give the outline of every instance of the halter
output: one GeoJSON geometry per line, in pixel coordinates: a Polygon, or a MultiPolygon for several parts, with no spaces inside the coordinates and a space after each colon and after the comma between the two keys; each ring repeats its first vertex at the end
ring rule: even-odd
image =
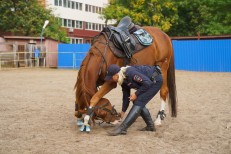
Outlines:
{"type": "MultiPolygon", "coordinates": [[[[95,109],[100,109],[106,111],[108,114],[109,112],[111,116],[109,121],[111,121],[111,120],[113,116],[117,116],[117,118],[119,114],[118,113],[115,109],[113,105],[112,108],[112,110],[110,110],[106,108],[105,107],[109,105],[109,102],[108,102],[104,104],[103,105],[94,107],[94,110],[93,111],[97,110],[95,109]]],[[[98,117],[94,112],[92,116],[93,117],[94,117],[98,120],[100,120],[103,121],[98,123],[99,125],[105,122],[102,118],[98,117]]],[[[111,122],[106,122],[109,123],[111,122]]]]}

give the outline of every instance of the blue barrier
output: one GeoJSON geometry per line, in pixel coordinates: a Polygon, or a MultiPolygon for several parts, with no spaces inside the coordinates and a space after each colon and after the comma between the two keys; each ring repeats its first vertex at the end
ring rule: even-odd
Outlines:
{"type": "Polygon", "coordinates": [[[231,72],[231,40],[172,40],[173,44],[175,57],[175,68],[178,70],[201,71],[218,72],[231,72]]]}
{"type": "MultiPolygon", "coordinates": [[[[173,45],[175,57],[175,66],[176,70],[202,71],[217,72],[231,72],[231,40],[172,40],[173,45]]],[[[58,68],[74,68],[78,69],[90,48],[90,44],[58,44],[58,68]]]]}
{"type": "Polygon", "coordinates": [[[69,68],[67,69],[73,68],[71,69],[75,68],[78,69],[80,66],[82,62],[82,61],[85,57],[90,48],[90,44],[59,44],[58,47],[58,68],[69,68]]]}

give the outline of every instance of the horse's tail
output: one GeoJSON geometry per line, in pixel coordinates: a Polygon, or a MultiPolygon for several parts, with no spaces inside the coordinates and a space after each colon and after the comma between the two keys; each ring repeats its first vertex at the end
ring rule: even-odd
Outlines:
{"type": "MultiPolygon", "coordinates": [[[[177,115],[177,93],[176,89],[175,76],[175,71],[174,56],[174,52],[172,52],[172,55],[170,61],[169,67],[167,73],[167,83],[169,91],[169,97],[168,99],[169,105],[171,108],[171,115],[172,117],[176,117],[177,115]]],[[[173,48],[172,49],[173,51],[173,48]]]]}

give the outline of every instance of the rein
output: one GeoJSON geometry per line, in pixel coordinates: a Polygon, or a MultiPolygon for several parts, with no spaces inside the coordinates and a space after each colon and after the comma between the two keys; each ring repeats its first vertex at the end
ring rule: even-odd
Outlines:
{"type": "MultiPolygon", "coordinates": [[[[99,77],[102,71],[103,64],[105,61],[106,67],[106,71],[108,67],[107,64],[107,62],[105,57],[107,49],[109,45],[109,42],[111,35],[110,35],[108,40],[107,37],[104,35],[106,34],[101,32],[100,34],[95,37],[95,38],[99,39],[98,38],[102,33],[105,38],[106,42],[107,43],[99,41],[97,42],[105,45],[104,52],[102,53],[100,49],[96,46],[94,46],[99,52],[100,53],[102,57],[102,61],[100,65],[100,69],[98,73],[99,77]]],[[[96,42],[96,40],[93,41],[96,42]]]]}
{"type": "Polygon", "coordinates": [[[106,65],[106,70],[108,66],[107,67],[107,62],[105,57],[108,45],[108,41],[107,43],[102,42],[98,42],[104,44],[105,44],[104,52],[103,54],[97,46],[94,47],[99,51],[100,55],[101,53],[102,59],[100,66],[100,69],[98,75],[100,75],[102,71],[102,68],[104,61],[106,65]]]}

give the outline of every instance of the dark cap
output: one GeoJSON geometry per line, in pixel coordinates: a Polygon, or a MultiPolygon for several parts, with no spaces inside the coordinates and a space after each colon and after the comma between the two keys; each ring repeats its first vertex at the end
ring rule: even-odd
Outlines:
{"type": "Polygon", "coordinates": [[[105,78],[106,81],[111,79],[113,75],[114,75],[120,71],[120,67],[114,64],[113,64],[109,66],[107,70],[107,74],[105,78]]]}

